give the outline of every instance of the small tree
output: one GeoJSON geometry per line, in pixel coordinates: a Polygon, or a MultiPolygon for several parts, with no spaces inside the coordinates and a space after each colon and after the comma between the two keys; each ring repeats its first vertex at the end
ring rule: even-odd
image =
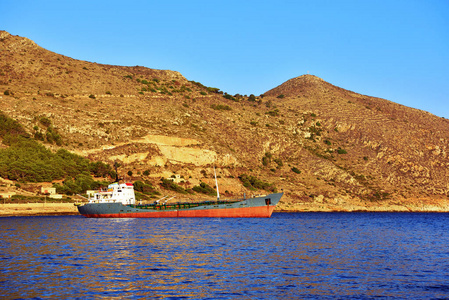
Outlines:
{"type": "Polygon", "coordinates": [[[299,174],[302,172],[296,167],[292,167],[291,170],[295,173],[299,174]]]}

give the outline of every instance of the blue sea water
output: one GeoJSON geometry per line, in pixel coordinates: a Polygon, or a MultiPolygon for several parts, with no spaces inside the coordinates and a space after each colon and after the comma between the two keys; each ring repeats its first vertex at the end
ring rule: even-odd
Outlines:
{"type": "Polygon", "coordinates": [[[0,218],[0,297],[4,299],[103,299],[316,299],[438,299],[449,298],[449,214],[431,213],[274,213],[271,219],[223,219],[219,218],[179,219],[89,219],[79,216],[43,217],[16,217],[0,218]]]}

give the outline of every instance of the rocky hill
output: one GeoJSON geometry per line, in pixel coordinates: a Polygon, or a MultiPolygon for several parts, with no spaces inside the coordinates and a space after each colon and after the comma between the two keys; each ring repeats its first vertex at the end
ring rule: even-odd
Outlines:
{"type": "Polygon", "coordinates": [[[246,174],[275,185],[286,193],[278,208],[288,210],[442,210],[448,209],[449,169],[448,152],[449,120],[386,100],[359,94],[334,86],[315,76],[305,75],[292,79],[260,96],[230,95],[185,78],[178,72],[136,67],[112,66],[77,60],[43,49],[30,40],[0,30],[0,102],[4,113],[20,122],[30,134],[44,137],[50,125],[61,137],[58,143],[44,139],[45,145],[55,149],[61,147],[93,159],[111,163],[118,161],[122,163],[122,177],[131,171],[133,180],[140,178],[157,184],[161,177],[177,177],[180,184],[189,187],[203,181],[213,186],[213,166],[217,167],[221,191],[230,197],[248,193],[267,193],[263,190],[253,191],[244,186],[238,176],[246,174]]]}

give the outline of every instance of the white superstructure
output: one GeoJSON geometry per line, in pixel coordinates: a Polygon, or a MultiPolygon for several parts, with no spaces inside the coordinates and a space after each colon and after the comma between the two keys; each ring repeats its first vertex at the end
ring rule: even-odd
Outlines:
{"type": "Polygon", "coordinates": [[[89,196],[89,203],[121,203],[124,205],[135,204],[135,196],[133,187],[133,183],[123,183],[121,184],[117,183],[109,184],[107,189],[102,189],[93,194],[89,196]]]}

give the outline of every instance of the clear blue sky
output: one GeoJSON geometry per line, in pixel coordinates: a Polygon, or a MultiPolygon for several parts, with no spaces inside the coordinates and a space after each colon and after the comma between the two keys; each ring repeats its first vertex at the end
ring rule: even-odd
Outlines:
{"type": "Polygon", "coordinates": [[[132,66],[137,65],[153,68],[179,71],[189,80],[194,80],[232,94],[260,94],[290,79],[307,73],[315,75],[333,84],[359,93],[383,98],[408,106],[424,110],[449,119],[449,0],[316,0],[298,1],[272,0],[234,0],[218,1],[208,0],[134,1],[56,0],[0,0],[1,13],[0,28],[13,34],[30,38],[46,49],[77,59],[107,64],[132,66]]]}

